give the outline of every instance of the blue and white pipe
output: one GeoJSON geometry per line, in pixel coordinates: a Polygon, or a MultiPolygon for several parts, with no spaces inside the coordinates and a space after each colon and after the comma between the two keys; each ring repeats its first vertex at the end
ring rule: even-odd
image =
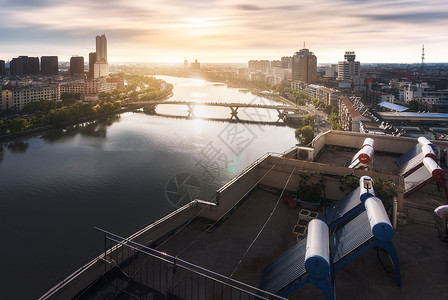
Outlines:
{"type": "Polygon", "coordinates": [[[365,200],[365,207],[373,235],[379,240],[384,241],[391,241],[394,235],[394,230],[392,225],[386,212],[382,202],[379,198],[375,197],[370,197],[365,200]]]}
{"type": "Polygon", "coordinates": [[[315,278],[324,278],[329,275],[330,271],[330,265],[329,234],[328,227],[326,223],[319,219],[314,219],[310,221],[308,226],[308,230],[306,246],[305,263],[305,269],[309,275],[315,278]]]}

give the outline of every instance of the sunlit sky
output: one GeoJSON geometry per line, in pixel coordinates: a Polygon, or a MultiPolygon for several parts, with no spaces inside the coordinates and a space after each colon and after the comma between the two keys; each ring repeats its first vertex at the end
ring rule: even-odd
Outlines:
{"type": "Polygon", "coordinates": [[[136,61],[159,62],[182,62],[185,56],[190,62],[196,58],[201,62],[246,62],[251,59],[278,59],[282,56],[289,56],[303,47],[304,40],[307,47],[316,54],[319,63],[335,63],[343,58],[344,51],[355,51],[360,62],[394,62],[407,63],[420,62],[422,44],[425,44],[426,62],[448,62],[448,0],[415,1],[411,0],[288,0],[269,1],[259,0],[128,0],[124,1],[112,0],[0,0],[0,59],[7,60],[20,55],[36,56],[57,55],[60,61],[67,60],[73,55],[83,55],[87,61],[89,52],[95,51],[95,35],[106,34],[108,41],[108,58],[110,62],[129,62],[136,61]]]}

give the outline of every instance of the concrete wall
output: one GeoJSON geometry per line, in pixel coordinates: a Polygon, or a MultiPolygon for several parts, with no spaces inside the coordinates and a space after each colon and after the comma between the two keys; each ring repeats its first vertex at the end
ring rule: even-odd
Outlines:
{"type": "Polygon", "coordinates": [[[238,175],[231,180],[221,188],[217,192],[216,200],[217,202],[216,206],[211,206],[206,208],[201,214],[201,216],[209,219],[216,220],[220,218],[234,206],[246,195],[250,192],[250,191],[256,184],[259,179],[257,169],[258,169],[257,165],[269,157],[265,156],[255,162],[238,175]]]}
{"type": "Polygon", "coordinates": [[[398,195],[398,208],[401,212],[403,208],[404,182],[400,176],[387,175],[376,172],[358,169],[352,169],[336,166],[329,166],[325,164],[304,161],[286,158],[270,157],[259,165],[259,174],[264,173],[274,165],[276,165],[275,169],[268,174],[260,183],[269,186],[279,189],[283,189],[290,174],[296,168],[286,188],[288,191],[295,191],[299,188],[301,172],[308,171],[304,174],[316,174],[312,180],[317,181],[319,174],[326,174],[331,176],[325,176],[325,191],[327,199],[340,200],[344,198],[348,191],[340,191],[341,181],[337,178],[330,178],[332,175],[337,176],[352,175],[359,178],[366,175],[374,179],[389,179],[393,181],[397,187],[396,191],[398,195]]]}
{"type": "MultiPolygon", "coordinates": [[[[312,143],[316,156],[322,149],[325,144],[344,147],[359,148],[362,146],[364,139],[368,137],[373,138],[375,143],[374,147],[375,151],[378,151],[404,154],[417,144],[418,142],[416,138],[399,137],[384,135],[375,135],[341,131],[329,131],[317,136],[312,143]],[[393,142],[393,148],[390,147],[393,142]]],[[[442,149],[443,149],[448,147],[448,142],[442,141],[431,141],[442,149]]]]}

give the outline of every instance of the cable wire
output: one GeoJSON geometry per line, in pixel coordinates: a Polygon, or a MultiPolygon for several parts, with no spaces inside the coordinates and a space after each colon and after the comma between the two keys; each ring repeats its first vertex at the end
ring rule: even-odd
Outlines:
{"type": "MultiPolygon", "coordinates": [[[[256,183],[246,192],[242,198],[243,198],[265,178],[268,173],[274,169],[277,165],[277,163],[275,163],[256,183]]],[[[177,253],[176,258],[180,256],[183,253],[196,242],[206,233],[208,232],[206,231],[204,231],[195,239],[188,245],[178,254],[177,253]]],[[[233,210],[235,206],[240,202],[238,201],[219,218],[212,224],[212,227],[216,225],[221,219],[231,211],[233,210]]]]}
{"type": "Polygon", "coordinates": [[[269,222],[275,211],[288,184],[292,176],[296,169],[296,167],[295,166],[289,177],[277,201],[274,207],[266,221],[245,252],[234,269],[229,278],[233,278],[232,277],[245,257],[252,247],[253,245],[261,234],[269,222]]]}

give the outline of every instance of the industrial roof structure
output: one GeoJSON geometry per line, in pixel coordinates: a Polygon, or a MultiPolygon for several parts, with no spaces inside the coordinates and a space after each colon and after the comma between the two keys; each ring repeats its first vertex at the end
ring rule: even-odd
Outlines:
{"type": "Polygon", "coordinates": [[[428,113],[408,112],[379,112],[378,114],[385,120],[409,121],[437,121],[448,122],[448,113],[428,113]]]}
{"type": "Polygon", "coordinates": [[[408,110],[409,108],[399,105],[395,104],[385,101],[382,102],[377,105],[384,107],[393,111],[402,112],[408,110]]]}

